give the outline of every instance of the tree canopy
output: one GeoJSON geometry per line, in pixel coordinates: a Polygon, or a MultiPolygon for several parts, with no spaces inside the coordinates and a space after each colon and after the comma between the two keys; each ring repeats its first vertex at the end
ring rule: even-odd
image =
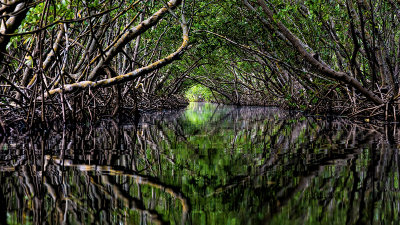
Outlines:
{"type": "Polygon", "coordinates": [[[207,95],[206,100],[239,105],[273,105],[319,113],[331,113],[355,116],[377,116],[384,119],[396,120],[398,110],[400,41],[399,34],[399,4],[393,0],[373,1],[320,1],[316,0],[296,1],[238,0],[220,1],[172,0],[168,1],[136,0],[111,1],[107,0],[86,1],[64,0],[27,1],[15,0],[0,0],[1,22],[0,27],[0,72],[2,123],[19,120],[32,123],[39,118],[43,122],[56,118],[69,119],[95,118],[99,114],[114,114],[127,109],[137,113],[138,108],[157,108],[155,99],[163,99],[158,102],[178,102],[187,92],[199,91],[207,95]]]}

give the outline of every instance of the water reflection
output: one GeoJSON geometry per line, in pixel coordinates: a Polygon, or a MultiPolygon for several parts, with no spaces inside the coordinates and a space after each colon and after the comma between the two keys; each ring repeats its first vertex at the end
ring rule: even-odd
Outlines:
{"type": "Polygon", "coordinates": [[[0,149],[0,224],[89,224],[93,223],[108,224],[388,224],[399,224],[400,199],[399,190],[399,153],[397,147],[400,131],[395,125],[379,127],[370,124],[352,123],[339,119],[327,119],[308,117],[271,108],[218,106],[211,104],[192,104],[185,110],[145,114],[137,127],[132,124],[118,124],[113,121],[104,121],[95,127],[83,126],[71,130],[53,131],[44,136],[32,136],[14,135],[3,139],[0,149]]]}

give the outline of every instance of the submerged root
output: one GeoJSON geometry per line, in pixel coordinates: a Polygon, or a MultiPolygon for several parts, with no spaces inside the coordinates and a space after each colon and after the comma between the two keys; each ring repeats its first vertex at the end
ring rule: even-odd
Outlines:
{"type": "Polygon", "coordinates": [[[140,117],[141,112],[177,109],[187,106],[188,102],[185,98],[177,95],[165,96],[158,96],[153,94],[139,93],[129,93],[122,97],[113,93],[112,88],[108,89],[84,92],[74,95],[59,95],[44,102],[38,101],[28,107],[13,106],[10,103],[8,107],[3,107],[0,112],[0,134],[7,134],[16,132],[20,133],[29,130],[45,129],[56,124],[63,126],[64,125],[78,123],[93,123],[105,117],[123,118],[130,119],[128,118],[140,117]],[[41,119],[44,113],[44,120],[41,119]]]}

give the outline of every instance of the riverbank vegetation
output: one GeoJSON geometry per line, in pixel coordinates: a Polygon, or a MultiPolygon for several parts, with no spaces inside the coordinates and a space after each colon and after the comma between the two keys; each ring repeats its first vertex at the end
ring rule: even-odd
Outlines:
{"type": "Polygon", "coordinates": [[[178,104],[180,98],[174,95],[175,81],[169,74],[174,73],[173,68],[161,70],[165,66],[178,59],[189,45],[188,26],[184,11],[193,7],[178,0],[172,0],[168,2],[158,1],[36,1],[2,1],[1,9],[2,17],[0,47],[1,75],[2,123],[21,121],[33,125],[38,121],[42,124],[55,119],[66,121],[75,120],[93,120],[102,115],[114,115],[126,109],[136,115],[140,106],[147,109],[160,108],[165,103],[178,104]],[[159,91],[165,95],[158,95],[159,91]]]}
{"type": "Polygon", "coordinates": [[[185,96],[191,101],[202,100],[239,105],[271,105],[317,113],[339,114],[355,117],[371,117],[386,120],[397,121],[399,106],[400,41],[399,36],[399,3],[391,0],[377,1],[339,1],[331,2],[306,0],[297,2],[256,0],[203,1],[185,0],[155,1],[150,0],[124,1],[97,0],[93,1],[59,0],[0,0],[0,71],[1,125],[4,132],[6,126],[18,122],[28,125],[45,124],[52,120],[73,121],[96,120],[99,116],[124,114],[137,115],[140,110],[172,108],[185,105],[185,96]],[[206,94],[200,97],[196,91],[206,94]]]}

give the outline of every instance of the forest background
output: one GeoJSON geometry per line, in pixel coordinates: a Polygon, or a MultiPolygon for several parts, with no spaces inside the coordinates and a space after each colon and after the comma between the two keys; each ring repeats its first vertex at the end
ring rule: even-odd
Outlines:
{"type": "Polygon", "coordinates": [[[180,107],[187,101],[210,101],[227,104],[242,105],[266,105],[306,111],[313,114],[332,114],[395,121],[399,110],[400,37],[399,32],[400,7],[398,1],[346,0],[331,1],[313,0],[300,1],[264,0],[208,0],[204,1],[184,0],[156,1],[152,0],[124,1],[99,0],[91,1],[61,0],[0,0],[0,123],[4,133],[8,127],[19,123],[31,126],[45,125],[52,121],[79,121],[94,120],[105,115],[138,115],[139,111],[180,107]]]}

